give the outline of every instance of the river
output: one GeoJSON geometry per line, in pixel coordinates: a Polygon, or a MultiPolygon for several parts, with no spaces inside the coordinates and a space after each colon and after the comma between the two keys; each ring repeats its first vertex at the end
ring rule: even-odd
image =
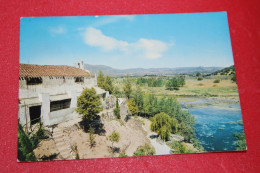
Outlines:
{"type": "Polygon", "coordinates": [[[198,139],[201,143],[205,151],[213,152],[222,151],[232,151],[236,149],[235,143],[236,141],[232,135],[236,132],[244,132],[244,131],[240,106],[239,104],[231,104],[233,103],[225,104],[216,104],[212,103],[212,100],[208,99],[194,98],[190,98],[185,101],[180,102],[182,106],[188,109],[188,110],[196,119],[195,129],[196,135],[198,139]],[[187,103],[189,104],[188,108],[186,107],[187,103]]]}

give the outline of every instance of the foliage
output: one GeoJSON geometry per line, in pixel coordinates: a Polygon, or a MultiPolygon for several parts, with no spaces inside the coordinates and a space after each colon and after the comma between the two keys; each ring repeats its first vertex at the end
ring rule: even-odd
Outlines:
{"type": "Polygon", "coordinates": [[[200,76],[196,79],[199,81],[203,80],[203,77],[200,76]]]}
{"type": "Polygon", "coordinates": [[[77,145],[75,144],[71,146],[72,151],[75,153],[75,159],[81,159],[79,157],[78,148],[77,150],[77,145]]]}
{"type": "Polygon", "coordinates": [[[100,70],[99,69],[99,74],[97,78],[97,83],[100,88],[103,88],[104,86],[105,81],[105,77],[102,71],[100,70]]]}
{"type": "Polygon", "coordinates": [[[36,161],[36,158],[33,151],[33,145],[27,134],[25,133],[21,124],[19,122],[18,129],[18,160],[21,161],[36,161]]]}
{"type": "Polygon", "coordinates": [[[110,94],[114,92],[114,88],[111,77],[108,75],[104,76],[103,72],[100,70],[99,69],[99,74],[97,78],[97,83],[99,87],[107,91],[109,91],[110,94]]]}
{"type": "Polygon", "coordinates": [[[77,101],[77,106],[76,110],[79,114],[83,115],[82,118],[82,122],[84,123],[84,127],[86,131],[87,130],[92,122],[97,119],[98,115],[97,115],[102,109],[101,102],[98,95],[97,96],[96,92],[94,88],[88,89],[87,87],[78,98],[77,101]]]}
{"type": "Polygon", "coordinates": [[[118,103],[118,99],[117,97],[116,104],[116,108],[114,109],[114,113],[118,120],[119,118],[120,120],[120,108],[118,103]]]}
{"type": "Polygon", "coordinates": [[[172,142],[171,147],[173,150],[174,148],[174,154],[180,154],[189,153],[193,153],[193,151],[187,148],[187,146],[182,142],[172,142]]]}
{"type": "Polygon", "coordinates": [[[215,83],[220,83],[220,79],[216,79],[212,82],[215,83]]]}
{"type": "Polygon", "coordinates": [[[233,74],[231,78],[232,81],[237,83],[236,76],[236,74],[233,74]]]}
{"type": "Polygon", "coordinates": [[[218,75],[218,74],[222,75],[226,75],[233,74],[235,71],[234,65],[231,65],[233,66],[227,67],[225,68],[217,71],[211,74],[212,75],[218,75]]]}
{"type": "Polygon", "coordinates": [[[201,74],[200,72],[196,72],[196,76],[198,77],[202,75],[201,74]]]}
{"type": "Polygon", "coordinates": [[[94,147],[96,143],[95,140],[94,128],[92,127],[90,127],[89,132],[89,140],[91,149],[93,147],[94,147]]]}
{"type": "Polygon", "coordinates": [[[106,75],[104,84],[103,88],[104,90],[109,91],[110,94],[113,93],[114,89],[114,86],[113,86],[111,77],[108,75],[106,75]]]}
{"type": "Polygon", "coordinates": [[[127,98],[130,98],[130,96],[132,92],[132,87],[129,77],[129,75],[126,75],[126,81],[123,89],[124,89],[125,94],[127,98]]]}
{"type": "Polygon", "coordinates": [[[146,144],[142,146],[139,146],[133,155],[134,156],[145,156],[154,155],[155,153],[155,149],[149,145],[147,144],[146,144]]]}
{"type": "Polygon", "coordinates": [[[236,150],[246,150],[247,146],[246,143],[245,134],[243,133],[234,133],[233,135],[236,140],[237,140],[236,143],[236,150]]]}
{"type": "Polygon", "coordinates": [[[113,144],[114,142],[118,142],[120,139],[120,134],[117,132],[113,131],[111,135],[110,134],[109,139],[112,143],[112,147],[113,149],[113,144]]]}
{"type": "Polygon", "coordinates": [[[128,104],[128,108],[132,114],[133,116],[134,114],[134,116],[138,114],[139,110],[138,107],[135,102],[132,98],[130,98],[127,103],[128,104]]]}
{"type": "Polygon", "coordinates": [[[179,88],[185,85],[185,78],[182,76],[178,77],[177,78],[175,77],[168,80],[166,84],[166,89],[169,90],[179,90],[179,88]]]}
{"type": "Polygon", "coordinates": [[[151,119],[151,130],[155,132],[164,140],[168,140],[169,136],[171,135],[172,131],[173,128],[177,130],[178,126],[178,123],[176,119],[174,118],[172,118],[168,115],[162,112],[157,114],[151,119]]]}
{"type": "Polygon", "coordinates": [[[148,87],[162,87],[164,85],[164,81],[161,77],[155,78],[156,77],[152,77],[146,78],[141,77],[137,78],[136,84],[140,86],[142,86],[147,83],[148,85],[148,87]]]}

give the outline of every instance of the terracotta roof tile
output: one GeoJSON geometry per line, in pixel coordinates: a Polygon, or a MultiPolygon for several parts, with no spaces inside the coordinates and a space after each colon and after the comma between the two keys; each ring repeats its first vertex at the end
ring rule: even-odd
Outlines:
{"type": "Polygon", "coordinates": [[[20,64],[19,67],[19,77],[45,77],[43,76],[60,77],[64,76],[71,77],[94,77],[94,75],[86,71],[75,67],[67,66],[49,65],[36,65],[24,64],[20,64]]]}

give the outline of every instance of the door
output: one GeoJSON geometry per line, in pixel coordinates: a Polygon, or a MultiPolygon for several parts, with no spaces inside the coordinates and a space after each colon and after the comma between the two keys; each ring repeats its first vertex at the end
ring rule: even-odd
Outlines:
{"type": "Polygon", "coordinates": [[[30,114],[30,118],[31,124],[32,125],[38,122],[40,122],[41,112],[41,105],[37,106],[33,106],[29,107],[30,114]]]}

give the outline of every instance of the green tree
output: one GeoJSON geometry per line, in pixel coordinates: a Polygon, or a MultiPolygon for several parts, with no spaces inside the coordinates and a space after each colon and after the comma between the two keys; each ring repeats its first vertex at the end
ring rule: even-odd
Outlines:
{"type": "Polygon", "coordinates": [[[196,72],[196,76],[198,77],[202,75],[201,74],[200,72],[196,72]]]}
{"type": "Polygon", "coordinates": [[[123,89],[124,89],[125,94],[127,98],[130,98],[130,96],[132,92],[132,87],[129,77],[128,73],[126,76],[126,81],[123,89]]]}
{"type": "Polygon", "coordinates": [[[235,72],[234,75],[233,73],[231,79],[232,81],[237,83],[236,76],[235,72]]]}
{"type": "Polygon", "coordinates": [[[155,132],[164,140],[168,140],[168,139],[171,134],[173,128],[176,129],[177,129],[178,124],[176,119],[170,117],[170,116],[163,112],[156,114],[151,120],[151,130],[155,132]]]}
{"type": "Polygon", "coordinates": [[[99,69],[99,74],[97,78],[97,83],[100,88],[104,88],[105,81],[105,77],[102,71],[100,70],[99,69]]]}
{"type": "Polygon", "coordinates": [[[189,150],[186,145],[182,142],[174,142],[171,144],[171,148],[175,149],[174,150],[174,154],[182,154],[187,153],[191,153],[194,151],[189,150]]]}
{"type": "Polygon", "coordinates": [[[147,144],[146,144],[142,146],[139,146],[133,155],[134,156],[145,156],[154,155],[155,153],[155,149],[149,145],[147,144]]]}
{"type": "Polygon", "coordinates": [[[21,124],[19,122],[18,127],[18,160],[21,161],[36,161],[36,158],[34,154],[33,149],[34,149],[31,141],[27,134],[25,133],[21,124]]]}
{"type": "Polygon", "coordinates": [[[216,79],[212,82],[215,83],[220,83],[220,79],[216,79]]]}
{"type": "Polygon", "coordinates": [[[77,105],[76,112],[77,112],[82,115],[82,121],[84,125],[85,130],[87,130],[92,122],[98,118],[98,116],[97,114],[103,109],[101,105],[101,102],[98,95],[97,96],[96,92],[94,88],[89,89],[87,87],[78,98],[77,101],[77,105]]]}
{"type": "Polygon", "coordinates": [[[203,77],[200,76],[196,79],[199,81],[203,80],[203,77]]]}
{"type": "Polygon", "coordinates": [[[180,82],[181,81],[176,78],[171,78],[173,79],[169,79],[166,84],[166,89],[169,90],[179,90],[180,87],[182,83],[180,82]]]}
{"type": "Polygon", "coordinates": [[[116,108],[114,109],[114,113],[118,120],[119,118],[120,120],[120,108],[118,103],[118,99],[117,97],[116,104],[116,108]]]}
{"type": "Polygon", "coordinates": [[[136,116],[134,115],[138,115],[139,109],[138,111],[138,107],[135,102],[131,97],[130,100],[129,98],[127,105],[128,103],[128,107],[130,111],[132,114],[132,115],[136,116]]]}
{"type": "Polygon", "coordinates": [[[114,152],[113,146],[114,142],[118,142],[120,139],[120,134],[117,132],[113,131],[111,135],[110,134],[109,139],[112,143],[112,151],[114,152]]]}
{"type": "Polygon", "coordinates": [[[108,75],[106,75],[105,80],[103,85],[103,89],[107,91],[109,91],[110,94],[113,93],[114,89],[112,82],[112,80],[110,76],[108,75]]]}

